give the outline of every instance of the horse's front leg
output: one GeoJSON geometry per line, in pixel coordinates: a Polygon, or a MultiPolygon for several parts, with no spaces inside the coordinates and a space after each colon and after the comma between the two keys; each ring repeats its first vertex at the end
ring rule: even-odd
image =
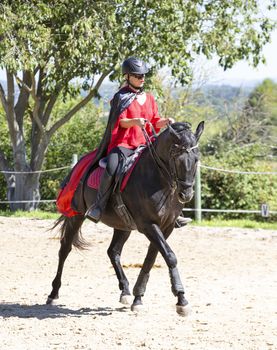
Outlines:
{"type": "MultiPolygon", "coordinates": [[[[142,306],[142,297],[144,296],[149,278],[150,274],[150,272],[155,262],[158,252],[157,248],[151,243],[150,243],[147,254],[140,272],[133,290],[133,294],[135,297],[134,301],[132,305],[132,310],[139,310],[140,306],[142,306]]],[[[165,240],[169,237],[172,232],[173,228],[171,225],[165,232],[164,234],[165,240]]]]}
{"type": "Polygon", "coordinates": [[[122,291],[120,297],[120,302],[124,304],[129,304],[129,297],[131,294],[129,288],[129,283],[121,265],[120,258],[123,247],[125,243],[128,239],[130,235],[131,231],[125,231],[114,229],[114,234],[110,245],[107,252],[115,271],[117,277],[119,282],[119,289],[122,291]]]}
{"type": "Polygon", "coordinates": [[[149,273],[155,261],[158,251],[161,253],[169,269],[169,273],[171,282],[171,288],[174,295],[178,297],[177,305],[176,309],[179,314],[183,315],[187,315],[188,311],[188,303],[184,296],[184,290],[177,267],[177,261],[176,257],[174,253],[166,241],[166,239],[158,226],[153,224],[145,228],[144,232],[146,236],[151,242],[145,261],[137,282],[134,289],[135,300],[134,301],[133,307],[141,303],[141,296],[144,294],[147,282],[149,277],[149,273]]]}
{"type": "Polygon", "coordinates": [[[143,265],[141,269],[133,290],[133,294],[135,298],[131,307],[132,311],[138,311],[142,305],[142,298],[144,295],[146,290],[146,286],[148,282],[150,274],[150,272],[155,262],[158,252],[157,248],[151,243],[150,244],[143,265]]]}

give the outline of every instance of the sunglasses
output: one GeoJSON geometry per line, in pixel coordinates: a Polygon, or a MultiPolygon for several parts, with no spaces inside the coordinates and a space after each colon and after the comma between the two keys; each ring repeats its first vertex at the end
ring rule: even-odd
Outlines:
{"type": "Polygon", "coordinates": [[[132,74],[134,73],[130,74],[132,76],[139,80],[140,80],[144,79],[145,75],[146,74],[132,74]]]}

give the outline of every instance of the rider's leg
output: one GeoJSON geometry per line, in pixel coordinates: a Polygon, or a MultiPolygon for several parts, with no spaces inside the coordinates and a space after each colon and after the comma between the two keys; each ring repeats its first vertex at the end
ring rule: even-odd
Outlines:
{"type": "Polygon", "coordinates": [[[133,150],[122,147],[116,147],[111,150],[108,156],[107,165],[104,173],[101,180],[100,186],[98,190],[96,202],[88,209],[86,213],[86,217],[97,223],[101,218],[102,213],[105,208],[113,189],[113,184],[114,176],[116,172],[119,162],[122,156],[126,157],[133,153],[133,150]]]}
{"type": "Polygon", "coordinates": [[[116,148],[110,152],[107,162],[107,166],[101,179],[100,187],[99,187],[97,195],[96,202],[90,207],[86,213],[86,217],[97,223],[101,218],[102,213],[105,208],[113,187],[113,181],[116,170],[119,162],[120,156],[120,151],[116,148]]]}

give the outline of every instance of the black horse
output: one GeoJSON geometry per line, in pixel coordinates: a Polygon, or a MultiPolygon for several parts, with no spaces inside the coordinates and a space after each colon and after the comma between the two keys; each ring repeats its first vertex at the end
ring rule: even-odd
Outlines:
{"type": "MultiPolygon", "coordinates": [[[[177,122],[167,127],[157,138],[154,143],[143,151],[139,161],[135,167],[122,194],[122,198],[133,219],[134,226],[127,225],[116,212],[110,200],[102,216],[101,222],[115,229],[113,237],[107,252],[117,276],[121,292],[120,301],[126,304],[127,297],[130,296],[129,284],[120,263],[120,258],[123,247],[130,235],[131,230],[135,228],[149,239],[150,243],[143,265],[133,290],[134,300],[131,308],[136,311],[142,304],[142,297],[145,292],[151,268],[153,267],[157,254],[161,253],[169,269],[172,291],[177,298],[177,312],[182,315],[186,315],[188,310],[188,303],[184,296],[184,289],[178,272],[176,256],[166,241],[173,230],[175,221],[180,214],[185,203],[191,200],[193,193],[193,188],[197,164],[199,158],[198,141],[204,129],[204,121],[199,124],[195,133],[192,132],[190,124],[177,122]]],[[[78,248],[84,248],[84,242],[81,235],[80,229],[85,218],[84,214],[71,217],[61,216],[57,223],[61,225],[61,246],[59,252],[59,262],[56,276],[52,283],[53,288],[46,303],[51,304],[59,297],[58,293],[61,285],[61,279],[64,262],[71,250],[72,244],[78,248]]],[[[80,203],[85,203],[88,209],[96,198],[96,191],[85,185],[83,198],[79,198],[80,203]]]]}

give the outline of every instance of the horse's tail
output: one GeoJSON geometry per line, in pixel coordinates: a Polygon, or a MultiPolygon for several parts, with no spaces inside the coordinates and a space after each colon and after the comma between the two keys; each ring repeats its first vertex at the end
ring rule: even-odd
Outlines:
{"type": "Polygon", "coordinates": [[[78,249],[83,250],[87,249],[90,247],[90,243],[89,243],[84,239],[81,231],[81,227],[85,218],[84,217],[83,215],[77,215],[72,217],[68,217],[63,215],[61,215],[55,222],[52,228],[51,227],[52,230],[57,227],[60,226],[60,240],[66,240],[71,237],[73,236],[72,240],[72,244],[78,249]]]}

